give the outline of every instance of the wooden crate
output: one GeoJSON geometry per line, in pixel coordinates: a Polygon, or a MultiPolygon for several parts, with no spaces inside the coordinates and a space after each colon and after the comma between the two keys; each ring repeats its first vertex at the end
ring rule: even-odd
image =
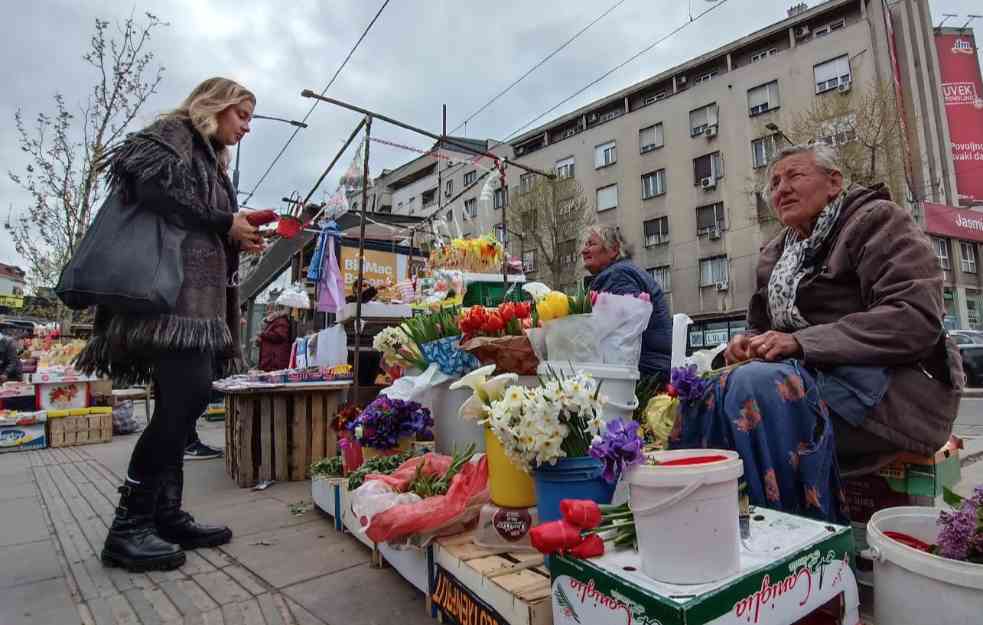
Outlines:
{"type": "Polygon", "coordinates": [[[48,419],[48,431],[49,447],[53,448],[109,442],[112,438],[113,425],[111,413],[76,416],[65,416],[48,419]]]}
{"type": "MultiPolygon", "coordinates": [[[[477,546],[473,541],[473,531],[464,534],[437,539],[434,544],[434,559],[436,566],[442,569],[511,625],[552,625],[551,579],[542,554],[525,552],[510,552],[504,549],[489,549],[477,546]]],[[[433,607],[438,618],[442,616],[435,602],[433,607]]]]}
{"type": "Polygon", "coordinates": [[[339,408],[339,393],[346,387],[343,385],[293,388],[283,387],[264,392],[239,392],[226,395],[226,469],[240,487],[251,487],[262,481],[298,481],[310,478],[310,463],[337,454],[337,437],[330,425],[339,408]]]}

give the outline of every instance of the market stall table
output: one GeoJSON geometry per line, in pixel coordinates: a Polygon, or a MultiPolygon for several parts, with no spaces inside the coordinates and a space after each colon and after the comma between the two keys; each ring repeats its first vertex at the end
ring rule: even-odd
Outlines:
{"type": "Polygon", "coordinates": [[[265,481],[299,481],[310,477],[310,464],[326,456],[334,456],[337,450],[337,438],[331,424],[341,400],[340,396],[352,385],[351,381],[274,384],[260,384],[219,389],[226,394],[226,470],[240,487],[250,487],[265,481]]]}

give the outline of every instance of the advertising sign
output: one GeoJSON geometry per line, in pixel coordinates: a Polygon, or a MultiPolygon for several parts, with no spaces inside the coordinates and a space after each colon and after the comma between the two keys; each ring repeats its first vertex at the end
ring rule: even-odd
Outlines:
{"type": "MultiPolygon", "coordinates": [[[[373,250],[365,250],[363,274],[367,284],[380,288],[387,286],[406,279],[407,273],[407,256],[390,252],[384,252],[373,250]]],[[[358,248],[342,246],[340,257],[341,269],[345,284],[346,295],[350,295],[358,274],[358,248]]]]}
{"type": "MultiPolygon", "coordinates": [[[[983,212],[966,209],[958,209],[947,205],[923,202],[926,231],[931,234],[968,241],[976,241],[983,242],[983,212]]],[[[983,178],[983,171],[977,176],[983,178]]],[[[983,161],[979,165],[983,169],[983,161]]]]}
{"type": "Polygon", "coordinates": [[[457,625],[507,625],[507,621],[498,613],[482,601],[445,570],[437,565],[432,600],[435,606],[441,610],[443,617],[442,622],[457,625]]]}
{"type": "Polygon", "coordinates": [[[10,295],[0,295],[0,306],[4,307],[13,308],[23,308],[24,300],[22,296],[10,295]]]}
{"type": "Polygon", "coordinates": [[[949,127],[952,151],[955,167],[957,192],[962,200],[983,202],[983,86],[975,41],[971,32],[959,34],[936,34],[935,41],[940,64],[941,86],[949,127]]]}

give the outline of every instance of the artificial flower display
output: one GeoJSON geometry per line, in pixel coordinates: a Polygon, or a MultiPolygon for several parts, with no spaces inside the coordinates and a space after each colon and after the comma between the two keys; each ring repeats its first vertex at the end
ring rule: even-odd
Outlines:
{"type": "Polygon", "coordinates": [[[449,244],[436,247],[430,252],[429,263],[432,270],[456,270],[479,273],[493,273],[500,272],[504,256],[504,249],[501,243],[491,234],[476,238],[458,238],[451,240],[449,244]]]}

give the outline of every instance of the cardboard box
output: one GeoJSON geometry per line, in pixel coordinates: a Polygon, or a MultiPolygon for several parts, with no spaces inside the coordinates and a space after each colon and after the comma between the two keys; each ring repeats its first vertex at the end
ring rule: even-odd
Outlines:
{"type": "Polygon", "coordinates": [[[844,623],[859,623],[858,591],[851,565],[853,542],[850,527],[832,525],[759,508],[752,515],[751,538],[742,542],[740,572],[732,577],[706,584],[682,585],[663,583],[648,577],[643,573],[639,554],[632,550],[618,550],[590,560],[561,557],[551,558],[553,616],[555,625],[627,625],[635,623],[658,623],[662,625],[790,625],[832,603],[845,611],[844,623]]]}
{"type": "Polygon", "coordinates": [[[90,398],[89,391],[89,382],[55,382],[53,383],[41,383],[35,384],[36,406],[38,410],[57,410],[87,408],[90,398]]]}
{"type": "Polygon", "coordinates": [[[61,416],[65,411],[50,411],[48,424],[50,444],[52,448],[107,442],[111,440],[113,427],[111,408],[94,408],[85,410],[82,414],[70,414],[61,416]]]}

